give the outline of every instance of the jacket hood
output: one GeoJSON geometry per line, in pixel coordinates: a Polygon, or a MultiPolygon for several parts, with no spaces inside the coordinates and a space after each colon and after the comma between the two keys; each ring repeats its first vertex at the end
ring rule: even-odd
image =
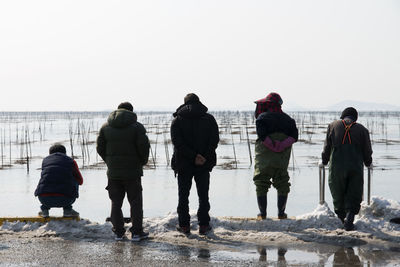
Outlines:
{"type": "Polygon", "coordinates": [[[203,116],[207,113],[208,109],[208,108],[199,101],[192,103],[184,104],[177,108],[176,112],[174,113],[173,114],[174,117],[180,116],[186,118],[198,118],[203,116]]]}
{"type": "Polygon", "coordinates": [[[118,109],[112,112],[111,112],[109,116],[107,121],[110,126],[116,128],[123,128],[128,126],[136,122],[137,122],[137,115],[133,112],[123,109],[118,109]]]}

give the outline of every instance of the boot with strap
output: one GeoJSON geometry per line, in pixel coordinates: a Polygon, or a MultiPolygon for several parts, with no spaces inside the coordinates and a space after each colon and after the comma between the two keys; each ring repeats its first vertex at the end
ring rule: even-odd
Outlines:
{"type": "Polygon", "coordinates": [[[261,196],[257,196],[257,201],[260,212],[257,216],[257,220],[265,220],[266,218],[267,200],[267,195],[263,195],[261,196]]]}
{"type": "Polygon", "coordinates": [[[288,196],[289,195],[278,195],[277,205],[278,207],[278,219],[287,219],[287,214],[285,212],[286,204],[288,196]]]}

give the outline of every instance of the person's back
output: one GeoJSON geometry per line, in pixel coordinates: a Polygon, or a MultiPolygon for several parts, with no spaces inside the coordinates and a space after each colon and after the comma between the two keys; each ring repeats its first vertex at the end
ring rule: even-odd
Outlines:
{"type": "Polygon", "coordinates": [[[39,215],[43,217],[49,217],[49,209],[56,207],[62,207],[64,212],[64,217],[74,217],[79,215],[79,213],[72,209],[72,205],[79,196],[78,187],[83,183],[83,179],[79,170],[78,166],[74,160],[66,155],[66,150],[64,146],[60,144],[55,144],[49,148],[49,155],[43,159],[42,166],[41,177],[35,191],[35,196],[37,196],[42,204],[39,215]]]}
{"type": "Polygon", "coordinates": [[[119,105],[117,110],[111,112],[106,123],[101,128],[97,140],[97,151],[107,165],[108,184],[106,188],[112,203],[111,212],[111,221],[113,225],[113,231],[116,235],[116,240],[121,240],[126,238],[122,209],[123,200],[126,194],[131,207],[130,211],[132,226],[130,230],[132,234],[132,241],[139,241],[148,237],[148,233],[143,231],[143,214],[142,191],[141,178],[143,175],[143,167],[148,160],[150,144],[144,126],[138,122],[132,106],[129,102],[124,102],[119,105]]]}
{"type": "Polygon", "coordinates": [[[37,196],[41,194],[62,194],[69,197],[78,197],[78,190],[77,183],[75,179],[73,179],[73,159],[69,157],[65,154],[59,152],[51,154],[43,159],[42,164],[41,180],[40,180],[36,190],[35,195],[37,196]]]}
{"type": "Polygon", "coordinates": [[[214,117],[206,111],[209,110],[200,102],[182,104],[173,115],[175,117],[171,125],[171,138],[174,145],[173,168],[176,171],[186,168],[203,168],[211,171],[216,163],[216,157],[215,150],[219,141],[218,127],[214,117]],[[194,160],[197,154],[202,154],[207,160],[204,165],[199,166],[194,164],[194,160]]]}
{"type": "Polygon", "coordinates": [[[267,194],[272,184],[278,191],[278,197],[277,201],[278,207],[278,219],[287,219],[285,211],[288,194],[290,191],[289,175],[287,171],[289,162],[292,144],[296,142],[298,138],[298,131],[295,121],[288,115],[282,111],[281,106],[283,102],[279,94],[271,92],[266,97],[255,102],[257,104],[255,114],[256,120],[257,140],[255,146],[255,163],[253,180],[256,187],[257,202],[260,212],[257,216],[257,219],[262,220],[266,219],[267,213],[267,194]]]}
{"type": "Polygon", "coordinates": [[[147,163],[149,154],[149,144],[144,126],[137,121],[137,115],[132,111],[124,109],[118,109],[110,113],[107,122],[102,127],[100,131],[97,146],[97,150],[99,154],[103,159],[107,165],[108,169],[107,174],[110,179],[131,179],[137,177],[141,177],[143,174],[143,166],[147,163]]]}
{"type": "Polygon", "coordinates": [[[174,148],[171,166],[177,176],[179,196],[177,209],[179,224],[176,229],[185,234],[190,233],[190,225],[189,204],[188,200],[193,176],[196,183],[198,198],[199,196],[199,206],[197,214],[200,234],[206,234],[212,229],[209,224],[210,218],[208,213],[210,208],[209,197],[210,172],[216,164],[216,156],[215,151],[219,141],[219,135],[218,126],[213,116],[207,112],[207,107],[202,104],[196,94],[188,94],[184,99],[184,104],[177,108],[177,111],[172,115],[175,117],[171,124],[171,138],[174,148]]]}
{"type": "Polygon", "coordinates": [[[356,122],[358,118],[358,113],[355,108],[350,107],[343,110],[340,119],[333,122],[328,125],[327,132],[322,154],[322,164],[327,165],[330,161],[329,172],[329,187],[332,195],[335,212],[343,223],[346,230],[351,230],[355,227],[353,226],[354,216],[359,213],[363,192],[363,162],[366,166],[370,166],[372,162],[372,149],[368,130],[362,125],[356,122]]]}
{"type": "Polygon", "coordinates": [[[349,118],[346,118],[341,120],[337,120],[329,124],[327,132],[327,136],[322,155],[323,163],[326,165],[329,161],[331,156],[337,160],[343,161],[343,167],[350,168],[356,167],[361,169],[364,162],[367,167],[372,163],[370,139],[368,130],[361,124],[349,118]],[[346,127],[350,127],[349,135],[345,137],[346,127]]]}

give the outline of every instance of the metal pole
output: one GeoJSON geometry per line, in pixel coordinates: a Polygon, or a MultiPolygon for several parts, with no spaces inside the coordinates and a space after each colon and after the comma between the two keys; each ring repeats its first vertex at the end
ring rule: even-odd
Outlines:
{"type": "Polygon", "coordinates": [[[371,166],[367,168],[368,172],[368,179],[367,186],[368,184],[367,193],[367,198],[368,196],[367,201],[368,205],[370,205],[371,193],[371,172],[372,168],[371,166]]]}
{"type": "Polygon", "coordinates": [[[319,200],[319,204],[321,204],[321,205],[325,203],[325,164],[324,166],[321,162],[319,165],[319,200]]]}

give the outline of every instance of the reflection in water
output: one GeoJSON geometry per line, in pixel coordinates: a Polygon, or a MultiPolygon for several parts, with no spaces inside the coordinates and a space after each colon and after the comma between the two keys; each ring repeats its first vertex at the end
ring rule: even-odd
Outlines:
{"type": "Polygon", "coordinates": [[[200,248],[198,251],[198,258],[205,259],[209,259],[210,257],[210,252],[209,250],[204,248],[200,248]]]}
{"type": "MultiPolygon", "coordinates": [[[[287,249],[282,247],[279,247],[277,251],[277,256],[278,254],[277,261],[278,266],[286,266],[287,263],[286,262],[285,255],[287,251],[287,249]]],[[[257,249],[258,253],[260,254],[259,261],[263,261],[261,262],[267,261],[267,251],[266,247],[259,246],[257,249]]]]}
{"type": "Polygon", "coordinates": [[[359,258],[354,252],[353,248],[349,248],[341,247],[335,252],[333,261],[333,265],[336,266],[362,266],[362,264],[359,258]]]}
{"type": "Polygon", "coordinates": [[[369,265],[371,261],[377,264],[381,264],[386,265],[391,263],[394,256],[395,258],[399,255],[383,252],[379,253],[376,251],[373,252],[369,250],[368,255],[372,258],[367,258],[359,252],[363,250],[357,246],[355,251],[352,247],[324,247],[322,244],[320,248],[312,248],[309,250],[303,250],[300,248],[289,249],[289,254],[287,247],[261,246],[257,246],[257,251],[259,255],[258,262],[265,262],[268,266],[271,264],[275,266],[287,266],[293,264],[305,263],[308,264],[315,264],[319,266],[364,266],[365,264],[369,265]],[[269,252],[269,258],[267,257],[269,252]]]}

